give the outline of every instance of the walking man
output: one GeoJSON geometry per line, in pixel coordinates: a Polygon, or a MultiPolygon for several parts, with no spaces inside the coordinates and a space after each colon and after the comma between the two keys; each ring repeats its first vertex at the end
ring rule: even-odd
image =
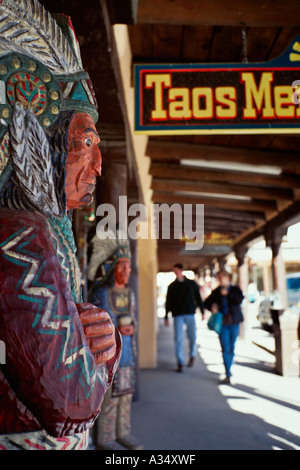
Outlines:
{"type": "Polygon", "coordinates": [[[173,270],[176,276],[176,280],[169,285],[167,293],[166,304],[165,325],[169,326],[168,313],[171,312],[174,319],[175,351],[177,362],[177,372],[182,372],[184,363],[184,325],[186,325],[187,336],[189,341],[190,358],[188,363],[188,367],[193,366],[196,355],[196,330],[195,315],[196,307],[199,307],[204,316],[204,305],[196,282],[187,278],[183,274],[183,266],[180,264],[175,264],[173,270]]]}

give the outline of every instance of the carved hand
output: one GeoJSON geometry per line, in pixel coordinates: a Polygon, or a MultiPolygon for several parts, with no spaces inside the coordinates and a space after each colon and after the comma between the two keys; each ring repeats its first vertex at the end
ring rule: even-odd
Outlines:
{"type": "Polygon", "coordinates": [[[116,353],[115,327],[107,312],[89,303],[83,303],[81,304],[77,304],[78,311],[83,328],[86,339],[97,364],[99,365],[108,361],[114,357],[116,353]]]}
{"type": "Polygon", "coordinates": [[[217,304],[215,302],[213,305],[212,303],[211,310],[212,314],[216,314],[218,312],[219,308],[217,304]]]}

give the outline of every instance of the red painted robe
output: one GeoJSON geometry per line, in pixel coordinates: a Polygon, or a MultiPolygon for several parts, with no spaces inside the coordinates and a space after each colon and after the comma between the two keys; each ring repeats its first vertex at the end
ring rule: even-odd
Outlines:
{"type": "MultiPolygon", "coordinates": [[[[4,341],[6,348],[6,363],[1,365],[0,376],[0,448],[50,448],[66,448],[69,444],[75,448],[84,447],[86,438],[85,431],[90,428],[99,413],[105,392],[111,383],[118,362],[116,358],[101,366],[96,364],[85,338],[75,302],[70,290],[70,281],[65,273],[74,272],[72,265],[72,255],[68,258],[59,238],[45,217],[38,213],[0,209],[0,340],[4,341]]],[[[121,346],[118,335],[117,340],[119,358],[121,346]]]]}

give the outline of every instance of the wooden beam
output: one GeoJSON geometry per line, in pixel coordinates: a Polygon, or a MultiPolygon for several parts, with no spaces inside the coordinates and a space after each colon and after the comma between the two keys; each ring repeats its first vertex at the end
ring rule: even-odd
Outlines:
{"type": "Polygon", "coordinates": [[[175,204],[173,203],[186,204],[203,204],[207,207],[212,207],[216,208],[251,211],[267,213],[269,214],[277,211],[276,203],[269,201],[254,200],[250,202],[247,201],[243,202],[227,199],[212,198],[200,197],[193,197],[177,195],[177,196],[168,193],[160,192],[162,193],[155,192],[153,195],[153,202],[160,203],[175,204]]]}
{"type": "Polygon", "coordinates": [[[111,0],[107,2],[106,1],[111,21],[112,24],[122,23],[120,24],[135,24],[137,20],[137,14],[138,0],[122,0],[122,2],[115,0],[111,0]]]}
{"type": "MultiPolygon", "coordinates": [[[[225,217],[220,216],[220,217],[212,217],[209,210],[206,216],[205,214],[204,217],[205,227],[209,226],[208,225],[222,228],[224,231],[228,231],[232,228],[238,227],[244,229],[255,226],[257,224],[253,220],[247,221],[239,221],[228,219],[225,217]]],[[[182,224],[182,220],[178,220],[176,217],[174,222],[174,217],[170,217],[170,221],[172,227],[175,224],[182,224]]],[[[192,217],[192,222],[193,226],[196,225],[196,216],[192,217]]],[[[160,219],[159,224],[161,228],[162,223],[160,219]]]]}
{"type": "Polygon", "coordinates": [[[153,178],[152,183],[152,189],[154,190],[172,192],[180,190],[181,191],[187,191],[203,193],[210,193],[243,196],[259,199],[273,200],[277,200],[279,199],[287,201],[292,201],[294,197],[293,195],[293,191],[288,189],[273,189],[240,185],[226,184],[218,184],[206,182],[187,181],[175,180],[168,180],[153,178]]]}
{"type": "Polygon", "coordinates": [[[163,272],[164,271],[172,271],[173,264],[177,262],[181,262],[184,266],[185,269],[196,269],[200,267],[204,267],[208,266],[211,261],[216,257],[209,255],[189,256],[184,255],[179,253],[179,251],[169,250],[164,248],[160,249],[158,247],[158,257],[159,271],[163,272]]]}
{"type": "Polygon", "coordinates": [[[257,221],[261,221],[265,220],[265,218],[263,214],[259,212],[254,212],[240,211],[230,210],[224,211],[217,209],[210,208],[209,213],[210,216],[218,218],[227,220],[247,222],[251,221],[255,223],[257,223],[257,221]]]}
{"type": "MultiPolygon", "coordinates": [[[[173,254],[169,258],[169,262],[173,259],[174,255],[181,256],[185,256],[187,260],[190,257],[190,263],[194,263],[194,258],[200,256],[198,257],[209,256],[214,256],[215,258],[218,256],[222,257],[228,255],[231,251],[230,245],[223,245],[221,246],[204,244],[202,248],[197,250],[195,249],[185,249],[185,245],[179,246],[170,247],[166,244],[162,244],[159,248],[161,249],[160,253],[165,250],[173,254]]],[[[172,262],[171,266],[175,263],[172,262]]]]}
{"type": "MultiPolygon", "coordinates": [[[[247,211],[243,205],[242,209],[235,208],[233,209],[227,209],[225,212],[222,208],[214,207],[209,207],[209,212],[204,208],[204,215],[205,219],[208,216],[212,218],[219,219],[223,219],[228,222],[245,223],[250,223],[250,222],[254,225],[267,219],[264,213],[260,211],[248,210],[247,211]]],[[[174,197],[174,201],[171,203],[177,202],[182,206],[183,197],[174,197]]],[[[189,196],[185,199],[190,202],[192,200],[189,196]]],[[[194,198],[197,202],[199,205],[199,198],[194,198]]],[[[191,205],[194,212],[195,210],[195,205],[191,205]]],[[[163,195],[167,196],[168,192],[163,195]]],[[[152,196],[152,201],[155,202],[153,198],[152,196]]],[[[158,194],[161,195],[161,193],[158,194]]]]}
{"type": "Polygon", "coordinates": [[[178,161],[183,159],[196,160],[227,162],[246,164],[250,164],[258,166],[273,166],[281,168],[285,170],[296,170],[300,171],[300,154],[297,152],[281,151],[259,150],[248,148],[230,147],[203,145],[173,141],[154,140],[150,139],[147,146],[146,153],[153,161],[178,161]]]}
{"type": "Polygon", "coordinates": [[[190,249],[186,249],[185,243],[180,244],[171,246],[165,242],[158,245],[158,249],[159,255],[163,256],[163,252],[166,251],[170,253],[169,262],[173,259],[174,255],[186,257],[187,260],[190,259],[190,263],[194,263],[196,257],[206,257],[211,256],[215,258],[218,256],[221,257],[228,255],[232,250],[230,245],[215,245],[205,244],[199,249],[192,249],[192,246],[190,249]]]}
{"type": "Polygon", "coordinates": [[[214,219],[210,217],[205,217],[204,220],[204,224],[205,230],[214,227],[214,229],[219,229],[220,231],[229,232],[235,229],[237,229],[239,232],[247,229],[254,226],[252,222],[248,223],[244,222],[236,222],[234,221],[230,222],[226,219],[214,219]]]}
{"type": "Polygon", "coordinates": [[[243,23],[248,26],[271,27],[288,27],[299,26],[299,21],[296,12],[299,4],[293,0],[287,0],[283,2],[280,0],[264,0],[264,2],[255,2],[252,0],[244,0],[242,4],[239,0],[216,0],[204,4],[202,0],[162,0],[155,2],[155,6],[148,0],[139,0],[138,9],[138,23],[182,24],[187,25],[237,26],[241,27],[243,23]]]}
{"type": "MultiPolygon", "coordinates": [[[[205,219],[208,216],[212,218],[219,219],[224,219],[224,223],[229,222],[235,222],[250,223],[250,222],[254,225],[258,223],[266,220],[265,214],[260,211],[248,211],[243,208],[243,210],[229,209],[223,211],[222,209],[210,207],[208,212],[206,211],[204,206],[204,215],[205,219]]],[[[195,206],[192,207],[195,213],[195,206]]],[[[181,197],[180,200],[181,202],[181,197]]]]}
{"type": "Polygon", "coordinates": [[[280,213],[274,215],[274,217],[270,218],[267,223],[263,223],[259,224],[255,229],[250,229],[245,233],[238,237],[234,244],[238,247],[251,244],[254,240],[264,235],[268,231],[274,230],[281,227],[285,228],[290,226],[296,223],[300,222],[300,201],[295,201],[294,203],[280,213]]]}
{"type": "MultiPolygon", "coordinates": [[[[232,233],[241,234],[241,232],[245,232],[247,230],[251,227],[253,227],[253,224],[239,223],[233,222],[229,223],[226,219],[220,219],[204,218],[204,229],[205,233],[209,232],[214,231],[225,233],[232,233]]],[[[170,236],[173,240],[174,236],[174,229],[182,229],[184,232],[184,224],[175,224],[173,220],[170,220],[169,224],[170,228],[170,236]]],[[[164,226],[163,223],[159,223],[158,228],[159,239],[162,238],[162,230],[164,226]]],[[[192,229],[194,230],[196,226],[196,222],[194,220],[192,224],[192,229]]]]}
{"type": "Polygon", "coordinates": [[[252,224],[253,227],[258,223],[266,220],[266,216],[263,212],[259,211],[249,211],[244,209],[244,206],[242,210],[236,210],[236,208],[232,209],[223,210],[218,208],[210,207],[207,212],[204,206],[204,214],[205,220],[208,216],[211,218],[224,220],[224,224],[234,222],[232,223],[252,224]]]}
{"type": "Polygon", "coordinates": [[[265,174],[245,172],[216,170],[209,170],[170,164],[162,164],[152,163],[150,170],[150,174],[155,177],[169,179],[192,180],[211,182],[234,183],[242,183],[256,185],[267,185],[275,187],[290,188],[300,188],[300,177],[293,174],[276,176],[265,174]]]}
{"type": "MultiPolygon", "coordinates": [[[[257,222],[262,218],[257,219],[257,214],[254,212],[241,212],[241,216],[236,215],[232,215],[233,211],[223,211],[211,208],[206,212],[204,207],[204,218],[206,228],[208,224],[221,227],[225,230],[229,230],[230,227],[242,229],[246,229],[250,227],[256,226],[257,222]]],[[[166,222],[166,217],[172,228],[174,226],[178,227],[183,226],[186,220],[189,220],[193,228],[199,223],[198,216],[196,213],[196,205],[191,204],[189,208],[187,206],[183,207],[180,203],[182,198],[179,198],[179,203],[181,212],[177,211],[165,213],[162,211],[155,212],[154,218],[157,228],[161,229],[166,222]]]]}

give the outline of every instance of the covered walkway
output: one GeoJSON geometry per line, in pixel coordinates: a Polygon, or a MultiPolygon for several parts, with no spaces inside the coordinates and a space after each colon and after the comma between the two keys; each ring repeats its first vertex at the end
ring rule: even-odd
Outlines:
{"type": "Polygon", "coordinates": [[[215,333],[207,330],[206,321],[202,322],[199,315],[198,330],[198,357],[193,369],[186,368],[182,374],[176,373],[173,349],[173,334],[172,327],[167,328],[160,319],[158,338],[158,368],[140,371],[140,398],[133,404],[132,419],[132,432],[143,442],[145,450],[300,450],[300,385],[298,377],[283,377],[274,373],[275,357],[268,350],[273,350],[274,342],[272,335],[261,330],[254,320],[247,341],[238,340],[236,360],[233,372],[234,375],[232,385],[219,385],[219,380],[223,373],[223,368],[218,339],[215,333]]]}

